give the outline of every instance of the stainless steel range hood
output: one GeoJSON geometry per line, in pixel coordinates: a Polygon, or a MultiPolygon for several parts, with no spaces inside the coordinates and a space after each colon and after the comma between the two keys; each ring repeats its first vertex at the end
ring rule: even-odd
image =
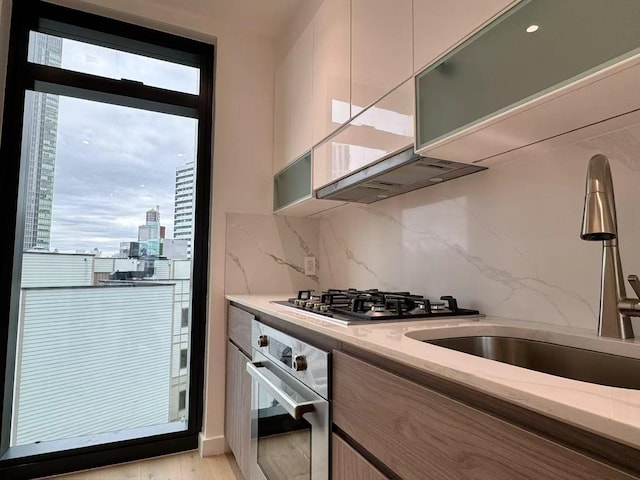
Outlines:
{"type": "Polygon", "coordinates": [[[417,189],[437,184],[487,169],[486,167],[432,158],[417,155],[412,147],[382,159],[376,163],[349,175],[317,190],[316,195],[317,199],[325,199],[368,204],[417,189]]]}

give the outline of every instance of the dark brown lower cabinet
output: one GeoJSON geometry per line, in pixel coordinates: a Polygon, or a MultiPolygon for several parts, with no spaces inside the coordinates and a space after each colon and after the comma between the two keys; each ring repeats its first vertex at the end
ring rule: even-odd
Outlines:
{"type": "Polygon", "coordinates": [[[361,455],[337,435],[333,433],[332,438],[332,480],[388,480],[388,478],[381,473],[361,455]]]}
{"type": "Polygon", "coordinates": [[[246,363],[251,360],[231,342],[227,342],[226,388],[225,397],[226,401],[225,416],[225,438],[236,459],[242,473],[246,479],[250,479],[250,449],[251,427],[250,423],[251,411],[251,378],[246,369],[246,363]]]}
{"type": "MultiPolygon", "coordinates": [[[[405,480],[540,480],[630,480],[634,477],[549,440],[461,403],[416,383],[410,381],[339,351],[333,351],[333,423],[344,433],[399,477],[405,480]]],[[[334,439],[334,480],[351,479],[384,479],[374,468],[347,445],[334,439]],[[367,472],[360,477],[358,468],[367,472]]]]}

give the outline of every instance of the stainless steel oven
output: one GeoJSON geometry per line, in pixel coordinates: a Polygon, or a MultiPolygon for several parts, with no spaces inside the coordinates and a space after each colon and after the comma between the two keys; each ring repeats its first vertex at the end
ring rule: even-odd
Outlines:
{"type": "Polygon", "coordinates": [[[252,416],[251,420],[252,440],[252,457],[251,480],[329,480],[329,456],[330,426],[328,392],[329,357],[328,353],[257,321],[253,321],[252,328],[253,349],[252,362],[247,364],[247,370],[252,378],[252,416]]]}

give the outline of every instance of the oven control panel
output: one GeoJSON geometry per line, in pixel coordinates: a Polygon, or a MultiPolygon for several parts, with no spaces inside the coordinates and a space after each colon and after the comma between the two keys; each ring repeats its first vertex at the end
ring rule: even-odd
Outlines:
{"type": "Polygon", "coordinates": [[[329,353],[258,321],[254,320],[252,326],[252,333],[254,349],[259,352],[280,368],[298,379],[307,386],[324,397],[328,399],[329,353]]]}

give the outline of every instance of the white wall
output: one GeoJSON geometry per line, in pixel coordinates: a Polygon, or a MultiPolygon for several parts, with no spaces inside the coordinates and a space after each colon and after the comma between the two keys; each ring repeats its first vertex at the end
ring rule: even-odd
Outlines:
{"type": "Polygon", "coordinates": [[[171,265],[170,277],[174,279],[191,279],[191,260],[174,260],[171,265]]]}
{"type": "Polygon", "coordinates": [[[366,206],[350,205],[321,220],[320,236],[321,282],[324,287],[331,286],[409,290],[434,298],[444,295],[456,295],[461,306],[479,308],[483,313],[516,319],[585,328],[595,330],[597,325],[601,251],[601,243],[580,240],[586,169],[591,156],[600,152],[609,156],[616,190],[622,263],[626,275],[640,272],[640,216],[637,212],[640,199],[640,127],[637,125],[491,168],[483,172],[366,206]]]}
{"type": "Polygon", "coordinates": [[[94,258],[94,272],[99,273],[112,273],[116,271],[138,271],[138,260],[134,259],[115,258],[99,257],[94,258]]]}
{"type": "Polygon", "coordinates": [[[317,275],[305,276],[304,263],[305,257],[318,257],[318,221],[313,219],[266,215],[238,214],[227,214],[227,228],[225,282],[225,293],[246,294],[260,294],[273,293],[275,298],[285,298],[301,289],[319,289],[319,279],[317,275]]]}
{"type": "Polygon", "coordinates": [[[22,263],[21,288],[27,288],[31,287],[88,286],[93,285],[93,273],[94,255],[88,255],[44,253],[24,253],[22,263]]]}
{"type": "Polygon", "coordinates": [[[304,0],[301,6],[298,10],[288,22],[285,29],[284,28],[276,42],[276,63],[279,64],[286,56],[293,45],[304,31],[313,18],[323,1],[324,0],[304,0]]]}
{"type": "MultiPolygon", "coordinates": [[[[224,451],[224,379],[226,315],[224,293],[225,243],[226,227],[225,216],[227,212],[271,213],[272,144],[273,90],[273,79],[275,68],[275,46],[273,41],[236,32],[210,18],[193,14],[180,2],[159,6],[148,0],[60,0],[55,2],[64,5],[217,44],[215,105],[214,171],[210,271],[210,315],[207,348],[207,369],[204,432],[204,450],[207,455],[224,451]]],[[[5,8],[1,11],[3,28],[5,24],[5,8]]],[[[8,0],[0,0],[4,5],[8,0]]]]}

